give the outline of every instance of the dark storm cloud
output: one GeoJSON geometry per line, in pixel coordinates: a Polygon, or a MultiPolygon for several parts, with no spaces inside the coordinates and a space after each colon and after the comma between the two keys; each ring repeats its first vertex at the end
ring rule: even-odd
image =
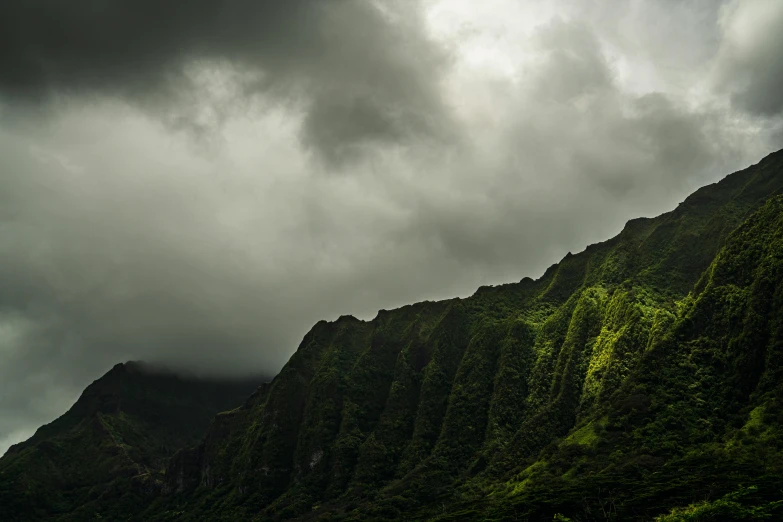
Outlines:
{"type": "Polygon", "coordinates": [[[655,215],[668,205],[673,207],[683,194],[713,180],[716,173],[727,173],[737,166],[736,159],[744,156],[748,143],[740,134],[724,130],[725,122],[721,113],[693,110],[662,93],[635,95],[623,91],[593,29],[585,23],[558,20],[538,28],[529,44],[541,57],[536,67],[528,70],[523,83],[491,94],[505,116],[498,134],[493,136],[489,164],[462,160],[460,165],[446,166],[451,180],[459,188],[449,197],[435,197],[429,192],[417,192],[417,214],[408,233],[440,247],[444,255],[480,271],[491,271],[512,281],[519,272],[520,261],[543,267],[544,259],[558,259],[565,251],[607,239],[617,231],[610,216],[655,215]],[[530,252],[531,245],[536,245],[537,252],[530,252]]]}
{"type": "Polygon", "coordinates": [[[105,1],[11,0],[0,3],[0,93],[12,103],[90,96],[122,97],[164,118],[169,124],[200,130],[224,119],[226,111],[247,109],[239,103],[256,93],[272,94],[305,110],[303,141],[330,162],[341,162],[378,143],[404,144],[415,137],[439,137],[448,124],[448,114],[441,101],[437,85],[447,56],[423,35],[417,3],[405,0],[382,9],[373,2],[361,0],[297,0],[275,1],[233,0],[109,0],[105,1]],[[212,115],[204,120],[192,95],[212,73],[222,73],[222,78],[211,88],[230,92],[208,107],[212,115]]]}

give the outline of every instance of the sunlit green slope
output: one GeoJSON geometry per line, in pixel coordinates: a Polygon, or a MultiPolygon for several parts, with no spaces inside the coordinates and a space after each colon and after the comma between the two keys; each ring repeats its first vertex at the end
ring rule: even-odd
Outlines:
{"type": "Polygon", "coordinates": [[[555,515],[581,520],[648,520],[676,508],[710,511],[704,500],[756,510],[759,517],[778,508],[773,502],[782,498],[780,389],[782,231],[783,153],[778,152],[751,167],[695,192],[673,211],[658,217],[631,220],[620,235],[552,265],[540,279],[480,289],[471,298],[421,303],[380,313],[370,322],[348,317],[315,325],[281,373],[242,408],[219,416],[202,444],[177,454],[166,470],[166,491],[142,516],[164,520],[274,520],[278,519],[367,520],[422,519],[457,520],[552,520],[555,515]]]}

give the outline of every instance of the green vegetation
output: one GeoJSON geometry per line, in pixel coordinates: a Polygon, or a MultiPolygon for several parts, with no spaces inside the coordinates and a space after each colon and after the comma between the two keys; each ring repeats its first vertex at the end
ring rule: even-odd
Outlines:
{"type": "MultiPolygon", "coordinates": [[[[379,313],[371,322],[348,317],[316,324],[277,377],[254,394],[241,408],[217,416],[201,443],[179,452],[168,462],[162,488],[135,506],[116,497],[91,501],[90,510],[63,520],[121,519],[194,521],[207,520],[575,520],[775,520],[783,514],[783,151],[690,195],[676,210],[655,218],[632,220],[617,237],[565,258],[537,280],[480,289],[470,298],[417,304],[379,313]]],[[[141,447],[127,432],[158,440],[150,431],[126,429],[127,416],[95,417],[117,448],[114,459],[141,447]]],[[[57,484],[34,482],[40,492],[61,492],[57,484]]],[[[49,466],[49,460],[35,455],[29,466],[49,466]]]]}
{"type": "Polygon", "coordinates": [[[0,461],[0,521],[39,520],[50,517],[62,520],[91,520],[102,517],[111,520],[125,520],[161,491],[164,468],[169,458],[178,448],[199,442],[216,413],[241,404],[258,385],[258,381],[223,382],[184,378],[156,370],[142,363],[117,364],[103,377],[91,384],[68,412],[53,422],[38,429],[34,436],[25,442],[12,446],[0,461]]]}
{"type": "Polygon", "coordinates": [[[753,503],[748,501],[759,488],[753,486],[726,495],[715,501],[702,501],[684,508],[675,508],[668,514],[662,515],[655,518],[655,522],[691,522],[728,521],[732,520],[743,521],[751,520],[755,521],[768,520],[777,520],[783,513],[783,500],[764,503],[760,505],[748,505],[753,503]]]}

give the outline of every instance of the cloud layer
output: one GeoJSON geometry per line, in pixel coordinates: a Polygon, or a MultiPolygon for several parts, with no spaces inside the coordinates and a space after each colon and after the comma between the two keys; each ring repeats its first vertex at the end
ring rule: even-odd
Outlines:
{"type": "Polygon", "coordinates": [[[0,437],[0,451],[64,411],[85,385],[119,360],[141,359],[202,372],[232,374],[279,370],[313,322],[349,313],[371,319],[377,310],[420,300],[470,295],[478,286],[535,277],[566,254],[618,233],[626,219],[668,211],[695,188],[749,164],[782,145],[779,38],[776,32],[748,29],[780,19],[783,11],[773,2],[522,2],[305,0],[273,2],[199,0],[165,2],[11,1],[0,4],[0,437]]]}
{"type": "Polygon", "coordinates": [[[438,80],[448,58],[438,46],[430,44],[422,27],[419,7],[411,1],[389,2],[382,8],[363,0],[292,0],[284,2],[261,2],[246,0],[178,0],[162,3],[152,0],[73,1],[65,3],[54,0],[11,0],[0,7],[0,89],[15,102],[39,102],[66,96],[119,97],[165,118],[169,124],[201,130],[224,120],[232,112],[245,109],[254,94],[264,94],[303,111],[302,141],[330,163],[341,163],[370,145],[403,143],[419,137],[440,138],[448,116],[439,97],[438,80]]]}

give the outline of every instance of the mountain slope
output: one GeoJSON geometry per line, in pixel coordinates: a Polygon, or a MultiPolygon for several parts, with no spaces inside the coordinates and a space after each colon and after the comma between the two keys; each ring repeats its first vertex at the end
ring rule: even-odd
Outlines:
{"type": "Polygon", "coordinates": [[[166,461],[177,449],[200,441],[215,413],[240,405],[261,380],[215,381],[181,377],[136,362],[117,365],[87,388],[69,411],[53,422],[40,428],[29,440],[12,446],[0,460],[0,521],[35,520],[58,515],[64,520],[93,520],[95,512],[102,511],[105,518],[120,520],[137,508],[142,499],[158,490],[166,461]]]}
{"type": "Polygon", "coordinates": [[[471,298],[422,303],[380,313],[370,322],[347,317],[314,325],[281,373],[241,409],[218,417],[201,445],[175,455],[166,472],[166,494],[143,515],[147,518],[187,520],[232,520],[304,518],[367,520],[430,518],[464,520],[521,516],[548,521],[558,512],[587,519],[648,519],[671,508],[726,494],[759,504],[778,494],[774,478],[780,450],[776,362],[770,358],[780,346],[780,195],[783,191],[783,153],[778,152],[749,168],[695,192],[671,213],[630,221],[619,235],[551,266],[541,278],[497,287],[482,287],[471,298]],[[769,457],[761,466],[752,453],[762,446],[769,457]],[[764,482],[755,490],[738,489],[750,479],[764,482]]]}
{"type": "MultiPolygon", "coordinates": [[[[692,293],[683,299],[665,331],[642,345],[639,361],[620,385],[594,410],[587,409],[569,436],[559,440],[537,455],[517,450],[518,468],[530,465],[496,491],[504,500],[494,499],[495,515],[540,516],[558,511],[582,519],[607,511],[621,521],[635,516],[645,520],[675,505],[726,495],[756,507],[712,514],[716,520],[743,520],[783,514],[783,419],[780,415],[783,392],[780,357],[783,346],[783,197],[772,198],[731,235],[692,293]]],[[[603,356],[594,349],[591,362],[603,356]]],[[[711,520],[704,514],[696,520],[711,520]]]]}

